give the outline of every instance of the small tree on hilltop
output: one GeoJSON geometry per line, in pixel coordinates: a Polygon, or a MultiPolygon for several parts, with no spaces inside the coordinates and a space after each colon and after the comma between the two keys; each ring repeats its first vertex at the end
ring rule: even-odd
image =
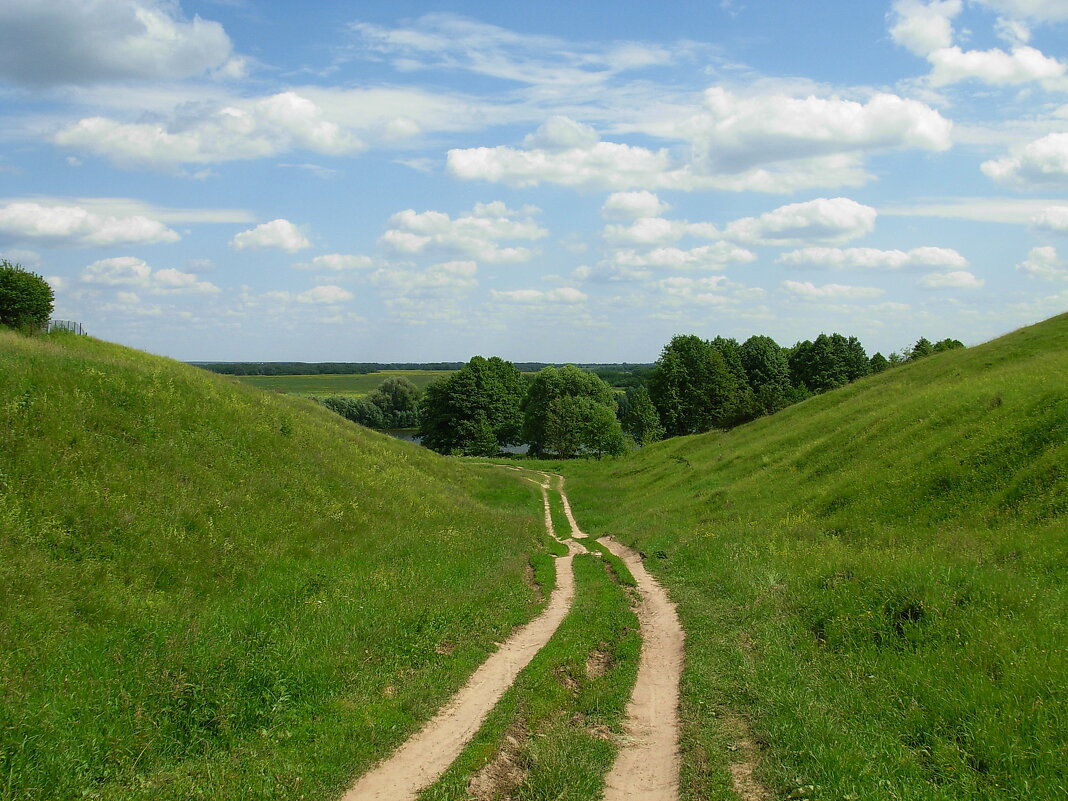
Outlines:
{"type": "Polygon", "coordinates": [[[54,295],[51,287],[42,277],[4,259],[0,259],[0,324],[20,329],[38,329],[46,327],[53,310],[54,295]]]}

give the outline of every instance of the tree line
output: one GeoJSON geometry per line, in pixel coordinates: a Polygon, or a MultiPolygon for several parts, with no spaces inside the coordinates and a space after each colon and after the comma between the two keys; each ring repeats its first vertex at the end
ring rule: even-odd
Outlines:
{"type": "Polygon", "coordinates": [[[616,455],[663,438],[732,427],[872,374],[946,350],[965,347],[955,338],[933,342],[921,337],[912,347],[886,357],[878,352],[869,357],[859,339],[835,333],[782,348],[769,336],[755,335],[742,342],[721,336],[707,341],[695,335],[678,335],[665,345],[655,365],[617,365],[596,372],[573,365],[544,366],[532,376],[524,376],[517,365],[497,357],[476,356],[451,374],[433,382],[423,394],[405,377],[391,377],[366,398],[333,397],[321,401],[347,418],[374,428],[416,428],[424,446],[444,454],[496,455],[502,448],[526,444],[532,456],[616,455]]]}

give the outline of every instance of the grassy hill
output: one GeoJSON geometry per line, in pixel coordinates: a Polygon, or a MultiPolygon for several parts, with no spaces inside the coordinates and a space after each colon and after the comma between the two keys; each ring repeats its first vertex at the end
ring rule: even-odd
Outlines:
{"type": "Polygon", "coordinates": [[[941,354],[855,383],[735,430],[666,441],[619,462],[562,465],[584,529],[612,534],[641,549],[678,603],[688,638],[684,687],[684,798],[730,799],[729,764],[757,761],[757,774],[777,797],[824,799],[1050,799],[1068,795],[1068,314],[977,347],[941,354]]]}
{"type": "Polygon", "coordinates": [[[56,334],[29,339],[0,331],[0,799],[336,798],[355,774],[400,742],[452,692],[513,625],[531,618],[541,601],[527,574],[531,552],[535,577],[547,584],[553,580],[534,486],[505,475],[486,474],[350,424],[308,401],[265,393],[224,377],[84,337],[56,334]]]}

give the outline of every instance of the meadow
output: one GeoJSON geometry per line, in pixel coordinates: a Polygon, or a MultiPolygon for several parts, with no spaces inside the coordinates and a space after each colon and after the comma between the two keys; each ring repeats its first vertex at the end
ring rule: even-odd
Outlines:
{"type": "Polygon", "coordinates": [[[530,576],[549,587],[554,576],[537,487],[497,471],[471,468],[349,423],[310,401],[258,390],[198,369],[84,337],[59,333],[29,338],[0,330],[0,753],[0,799],[338,798],[352,778],[401,742],[440,706],[511,629],[536,615],[544,600],[530,576]]]}
{"type": "Polygon", "coordinates": [[[378,388],[383,381],[391,377],[405,377],[421,390],[439,378],[449,375],[453,371],[439,370],[390,370],[359,374],[320,374],[316,375],[244,376],[235,376],[234,379],[253,387],[288,394],[323,397],[331,395],[363,396],[378,388]]]}
{"type": "Polygon", "coordinates": [[[772,797],[796,799],[1047,799],[1068,797],[1068,348],[1068,314],[977,347],[938,355],[857,382],[733,430],[672,439],[621,460],[546,464],[568,476],[569,493],[583,528],[592,535],[606,533],[659,558],[646,561],[676,600],[687,635],[687,661],[683,681],[683,798],[732,800],[730,765],[749,760],[772,797]]]}

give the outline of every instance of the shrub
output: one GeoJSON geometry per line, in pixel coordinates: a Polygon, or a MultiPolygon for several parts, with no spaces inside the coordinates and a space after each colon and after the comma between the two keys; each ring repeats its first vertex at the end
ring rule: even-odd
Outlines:
{"type": "Polygon", "coordinates": [[[46,327],[53,310],[54,295],[51,287],[42,277],[4,259],[0,259],[0,324],[19,329],[38,329],[46,327]]]}

